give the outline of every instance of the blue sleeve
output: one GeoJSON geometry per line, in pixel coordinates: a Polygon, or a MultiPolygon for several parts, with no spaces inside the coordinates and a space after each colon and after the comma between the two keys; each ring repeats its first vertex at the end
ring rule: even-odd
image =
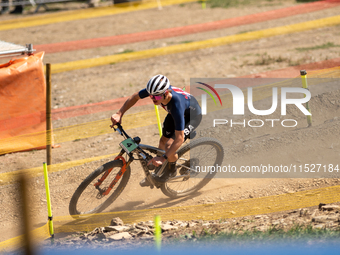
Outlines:
{"type": "Polygon", "coordinates": [[[184,130],[185,126],[185,121],[184,116],[185,108],[182,101],[181,100],[180,101],[178,96],[175,96],[176,103],[175,101],[174,104],[175,105],[178,107],[172,107],[171,114],[174,120],[175,126],[175,130],[180,131],[184,130]]]}
{"type": "Polygon", "coordinates": [[[139,92],[139,96],[141,99],[145,98],[149,96],[149,94],[146,89],[141,90],[139,92]]]}

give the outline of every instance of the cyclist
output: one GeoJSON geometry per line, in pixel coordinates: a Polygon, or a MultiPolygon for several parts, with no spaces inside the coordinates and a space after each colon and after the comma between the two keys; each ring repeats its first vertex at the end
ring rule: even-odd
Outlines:
{"type": "MultiPolygon", "coordinates": [[[[202,118],[201,109],[197,101],[193,96],[179,88],[171,86],[168,78],[164,75],[158,74],[150,79],[145,89],[139,91],[130,96],[119,110],[111,116],[111,120],[114,126],[118,122],[120,123],[125,112],[133,106],[138,100],[150,97],[155,105],[161,105],[168,113],[163,123],[162,136],[160,139],[158,147],[166,152],[162,157],[155,157],[148,163],[157,166],[155,167],[162,165],[167,159],[169,163],[168,166],[160,177],[156,176],[155,180],[162,183],[166,182],[169,178],[176,175],[176,163],[178,157],[176,152],[185,140],[190,137],[190,133],[200,124],[202,118]]],[[[145,179],[140,182],[140,186],[150,186],[149,182],[145,179]]]]}

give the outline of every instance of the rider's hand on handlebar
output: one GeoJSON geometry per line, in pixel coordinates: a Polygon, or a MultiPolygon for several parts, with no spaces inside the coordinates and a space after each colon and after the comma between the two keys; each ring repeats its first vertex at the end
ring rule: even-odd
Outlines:
{"type": "Polygon", "coordinates": [[[151,159],[148,163],[148,165],[152,164],[157,167],[161,165],[165,162],[165,158],[163,157],[155,157],[151,159]]]}
{"type": "Polygon", "coordinates": [[[114,128],[112,127],[118,123],[121,123],[121,117],[120,115],[116,113],[117,114],[113,114],[111,117],[111,119],[112,123],[111,128],[114,128]]]}

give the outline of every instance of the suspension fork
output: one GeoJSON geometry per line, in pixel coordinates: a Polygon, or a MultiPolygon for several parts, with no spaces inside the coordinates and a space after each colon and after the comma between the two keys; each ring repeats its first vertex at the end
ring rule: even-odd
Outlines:
{"type": "MultiPolygon", "coordinates": [[[[120,170],[117,174],[114,179],[109,186],[102,194],[103,195],[108,195],[112,189],[122,176],[125,172],[127,168],[130,164],[131,163],[130,159],[127,163],[124,157],[122,157],[122,153],[121,153],[113,160],[122,160],[123,164],[122,168],[120,170]]],[[[98,181],[98,182],[93,185],[97,188],[98,188],[107,177],[109,175],[113,168],[112,168],[105,172],[105,173],[98,181]]]]}

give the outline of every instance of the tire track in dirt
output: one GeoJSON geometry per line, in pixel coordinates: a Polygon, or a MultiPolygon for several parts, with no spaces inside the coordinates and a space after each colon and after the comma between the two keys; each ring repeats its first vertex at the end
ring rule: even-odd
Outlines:
{"type": "MultiPolygon", "coordinates": [[[[122,218],[126,223],[133,222],[138,222],[144,220],[149,220],[156,214],[160,214],[163,220],[172,220],[175,218],[185,220],[195,215],[199,219],[208,220],[212,219],[240,217],[246,215],[251,215],[262,214],[317,205],[320,203],[333,203],[339,201],[339,185],[334,186],[308,190],[290,193],[286,190],[284,194],[279,195],[261,196],[250,199],[235,199],[219,203],[212,203],[193,206],[180,199],[175,202],[179,206],[168,208],[162,208],[171,206],[168,200],[160,199],[154,191],[151,195],[151,203],[137,209],[147,208],[147,210],[132,210],[134,206],[128,198],[132,196],[133,200],[138,204],[141,194],[139,187],[135,190],[131,189],[123,193],[124,200],[118,200],[114,207],[110,208],[111,212],[95,215],[89,218],[85,218],[75,221],[69,216],[61,216],[55,217],[55,221],[56,233],[80,231],[87,231],[93,229],[104,222],[108,221],[117,216],[122,218]],[[154,205],[158,205],[156,209],[148,209],[154,205]]],[[[319,110],[318,114],[322,117],[323,124],[309,128],[309,131],[315,136],[325,137],[325,134],[333,136],[338,133],[338,121],[327,122],[328,117],[323,114],[320,108],[338,110],[332,105],[333,93],[324,94],[325,98],[321,99],[317,96],[314,98],[315,102],[314,107],[319,110]],[[329,131],[331,124],[335,131],[329,131]]],[[[295,147],[297,143],[301,143],[308,148],[305,129],[293,130],[294,134],[288,133],[282,134],[281,137],[293,142],[292,146],[295,147]],[[293,135],[299,137],[299,141],[290,137],[293,135]]],[[[221,190],[221,183],[216,180],[214,187],[210,190],[205,189],[204,193],[210,195],[213,190],[221,190]]],[[[267,136],[267,140],[271,142],[273,147],[276,147],[279,143],[267,136]]],[[[132,178],[130,185],[138,185],[138,179],[132,178]]],[[[304,154],[315,160],[315,151],[311,151],[310,155],[304,154]]],[[[13,244],[21,244],[13,241],[22,239],[16,238],[7,241],[13,244]]],[[[263,136],[251,140],[255,141],[264,140],[263,136]]],[[[63,182],[63,187],[62,192],[65,192],[67,184],[63,182]]],[[[235,158],[245,153],[243,151],[239,151],[235,158]]],[[[56,176],[51,175],[51,184],[55,180],[56,176]]],[[[68,176],[69,181],[72,182],[75,178],[68,176]]],[[[43,231],[47,230],[43,227],[35,231],[43,231]]],[[[333,154],[339,147],[335,147],[333,154]]],[[[241,144],[235,149],[245,145],[241,144]]],[[[333,98],[338,98],[336,93],[333,98]]],[[[246,187],[251,190],[250,185],[246,187]]],[[[37,188],[32,185],[32,189],[37,188]]],[[[229,194],[231,190],[226,191],[229,194]]],[[[265,152],[262,148],[260,151],[265,152]]],[[[134,173],[139,177],[138,173],[134,173]]],[[[235,182],[235,180],[229,182],[235,182]]]]}
{"type": "Polygon", "coordinates": [[[251,41],[280,35],[284,35],[306,31],[326,27],[335,26],[340,24],[340,15],[310,21],[298,23],[290,25],[271,28],[250,32],[216,38],[181,44],[163,47],[116,55],[112,55],[95,58],[91,58],[55,64],[52,69],[52,73],[58,73],[101,66],[114,64],[123,62],[143,59],[181,53],[186,52],[215,47],[247,41],[251,41]]]}
{"type": "MultiPolygon", "coordinates": [[[[52,110],[52,119],[56,120],[73,117],[89,114],[96,113],[103,111],[108,111],[113,109],[117,109],[125,102],[128,97],[121,97],[123,98],[112,99],[112,100],[89,104],[55,109],[52,110]]],[[[313,71],[340,66],[340,57],[335,59],[327,60],[313,63],[290,67],[282,69],[253,74],[239,77],[240,78],[255,78],[259,77],[268,78],[293,78],[298,76],[300,70],[304,69],[308,72],[313,71]]],[[[152,101],[141,100],[135,105],[138,106],[152,104],[152,101]]],[[[191,88],[186,87],[187,92],[191,88]]]]}
{"type": "MultiPolygon", "coordinates": [[[[41,15],[37,16],[7,20],[0,22],[0,31],[31,27],[64,22],[77,20],[94,18],[124,13],[145,10],[159,7],[156,1],[147,1],[141,4],[140,2],[124,3],[112,6],[107,7],[95,8],[91,8],[83,10],[70,11],[61,13],[57,13],[41,15]]],[[[179,4],[183,3],[194,2],[197,0],[162,0],[162,6],[166,6],[179,4]]]]}
{"type": "Polygon", "coordinates": [[[192,25],[187,26],[164,29],[127,34],[89,39],[55,43],[49,44],[35,45],[36,51],[45,51],[45,53],[52,53],[69,51],[85,49],[108,46],[132,43],[137,42],[167,38],[184,35],[203,32],[236,26],[256,23],[276,19],[312,12],[334,7],[340,5],[340,0],[327,0],[324,1],[309,3],[275,10],[238,17],[216,21],[192,25]]]}

